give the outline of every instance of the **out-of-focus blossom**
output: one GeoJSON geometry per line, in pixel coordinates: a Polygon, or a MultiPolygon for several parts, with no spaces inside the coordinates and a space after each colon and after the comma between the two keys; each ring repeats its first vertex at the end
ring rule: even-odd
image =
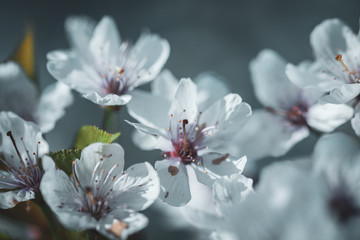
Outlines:
{"type": "Polygon", "coordinates": [[[244,157],[240,159],[236,156],[229,155],[223,145],[232,139],[236,130],[241,127],[251,114],[251,109],[249,105],[243,102],[240,96],[236,94],[229,94],[214,103],[203,111],[199,111],[197,104],[198,91],[196,85],[189,79],[181,79],[173,99],[170,105],[161,97],[139,92],[136,97],[143,104],[131,104],[127,107],[130,114],[141,123],[131,123],[136,129],[153,137],[156,142],[153,148],[160,149],[163,153],[165,160],[157,161],[155,165],[159,175],[161,187],[160,198],[173,206],[182,206],[191,200],[187,172],[187,168],[194,168],[198,181],[206,185],[212,185],[215,179],[221,176],[242,172],[246,161],[244,157]]]}
{"type": "Polygon", "coordinates": [[[360,145],[350,137],[342,133],[336,133],[320,138],[314,149],[312,170],[302,167],[298,163],[288,162],[277,163],[265,168],[260,177],[260,181],[256,188],[256,194],[248,194],[244,201],[243,195],[238,193],[238,188],[225,186],[224,181],[214,183],[214,201],[221,206],[220,213],[225,217],[221,218],[217,215],[210,215],[204,212],[193,212],[192,219],[197,222],[200,227],[217,230],[211,235],[215,239],[291,239],[312,239],[321,240],[334,239],[354,240],[360,237],[359,225],[360,221],[360,202],[359,195],[360,169],[359,165],[360,145]]]}
{"type": "Polygon", "coordinates": [[[0,160],[4,167],[4,170],[0,170],[0,208],[12,208],[19,202],[26,201],[35,198],[35,195],[39,190],[40,183],[43,173],[39,166],[39,160],[44,154],[48,152],[48,145],[42,137],[41,133],[38,127],[33,123],[25,121],[12,112],[0,112],[0,160]]]}
{"type": "Polygon", "coordinates": [[[326,206],[324,206],[323,192],[321,191],[323,186],[316,177],[307,172],[300,169],[290,163],[276,163],[263,171],[260,177],[260,181],[256,189],[256,193],[253,193],[246,181],[227,181],[219,183],[217,192],[215,191],[214,199],[223,208],[220,208],[223,217],[213,216],[207,214],[195,212],[193,215],[193,221],[197,221],[198,225],[204,228],[214,231],[211,236],[213,239],[262,240],[281,240],[292,239],[297,240],[310,239],[319,240],[332,239],[330,240],[340,239],[333,222],[329,217],[326,206]]]}
{"type": "Polygon", "coordinates": [[[61,222],[67,227],[76,230],[95,229],[104,235],[112,239],[126,239],[129,235],[137,232],[146,227],[148,220],[145,216],[137,212],[145,209],[151,205],[158,197],[159,193],[159,180],[156,172],[152,166],[146,162],[130,166],[127,170],[123,171],[124,163],[124,152],[121,146],[115,143],[111,144],[98,143],[94,143],[83,149],[80,160],[78,158],[73,164],[73,172],[70,178],[61,170],[56,169],[51,158],[45,156],[46,168],[40,188],[45,200],[50,207],[56,214],[61,222]]]}
{"type": "Polygon", "coordinates": [[[323,194],[324,198],[324,204],[327,208],[332,218],[336,224],[338,230],[341,234],[342,238],[338,239],[347,239],[354,240],[360,238],[360,231],[359,227],[360,221],[360,145],[350,137],[342,133],[334,133],[320,139],[317,143],[314,150],[314,173],[325,181],[323,194]]]}
{"type": "Polygon", "coordinates": [[[316,88],[309,88],[303,89],[298,87],[289,80],[285,73],[286,61],[273,51],[269,50],[265,50],[260,53],[258,57],[249,64],[256,96],[261,103],[265,106],[265,110],[256,110],[248,122],[238,133],[234,144],[229,144],[230,152],[237,154],[239,151],[245,153],[249,160],[258,159],[267,156],[277,157],[286,153],[297,143],[308,136],[310,133],[310,128],[323,132],[330,132],[351,118],[353,114],[353,109],[345,104],[324,104],[318,103],[318,98],[325,94],[316,88]]]}
{"type": "MultiPolygon", "coordinates": [[[[240,207],[248,196],[254,194],[252,186],[252,180],[240,174],[234,174],[229,177],[227,176],[218,179],[213,186],[213,194],[214,208],[212,212],[210,209],[188,208],[187,215],[191,222],[197,222],[195,226],[200,228],[210,236],[210,239],[236,239],[236,236],[233,231],[229,230],[231,222],[233,220],[234,209],[240,207]]],[[[240,217],[237,221],[241,221],[240,217]]]]}
{"type": "Polygon", "coordinates": [[[129,42],[121,41],[115,22],[111,17],[105,15],[97,25],[93,20],[86,17],[71,17],[66,20],[65,24],[65,28],[68,34],[72,50],[61,50],[53,51],[48,54],[48,62],[47,67],[49,72],[57,79],[75,89],[86,98],[97,104],[105,106],[118,106],[127,104],[131,99],[131,92],[136,87],[152,80],[158,75],[168,58],[170,50],[168,42],[157,35],[148,33],[144,33],[133,46],[129,42]]]}
{"type": "MultiPolygon", "coordinates": [[[[338,19],[329,19],[324,21],[314,29],[310,36],[310,42],[313,49],[316,62],[312,64],[305,64],[301,66],[287,65],[287,74],[291,81],[303,88],[315,87],[325,92],[330,92],[329,94],[322,97],[320,101],[324,102],[337,104],[350,103],[354,106],[358,105],[360,90],[360,66],[359,62],[360,46],[359,34],[355,34],[351,29],[338,19]]],[[[359,111],[359,106],[355,111],[356,113],[352,123],[355,132],[360,136],[359,111]]]]}
{"type": "Polygon", "coordinates": [[[14,62],[8,62],[0,65],[0,111],[11,111],[28,121],[35,122],[43,133],[49,132],[54,128],[56,121],[62,117],[65,113],[64,109],[73,103],[73,98],[70,89],[65,85],[59,82],[59,83],[52,84],[45,89],[40,96],[34,84],[26,75],[20,66],[14,62]]]}

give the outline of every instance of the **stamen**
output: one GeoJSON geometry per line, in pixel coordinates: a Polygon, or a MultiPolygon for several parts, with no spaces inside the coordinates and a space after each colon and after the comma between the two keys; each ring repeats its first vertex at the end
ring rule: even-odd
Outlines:
{"type": "Polygon", "coordinates": [[[7,136],[9,136],[17,153],[17,154],[23,165],[24,165],[24,162],[20,153],[18,149],[14,138],[11,131],[8,131],[7,134],[7,136]]]}
{"type": "Polygon", "coordinates": [[[335,59],[339,62],[340,62],[341,66],[342,65],[346,72],[348,72],[350,74],[354,74],[351,72],[350,71],[343,61],[342,59],[342,55],[341,54],[337,54],[339,55],[336,55],[335,59]]]}

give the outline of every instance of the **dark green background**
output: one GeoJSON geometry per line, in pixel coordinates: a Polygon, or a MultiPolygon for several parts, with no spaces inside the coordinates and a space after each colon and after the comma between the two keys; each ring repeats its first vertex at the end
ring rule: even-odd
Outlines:
{"type": "MultiPolygon", "coordinates": [[[[22,1],[0,1],[0,59],[4,61],[17,45],[23,34],[26,21],[31,20],[36,28],[37,61],[38,75],[42,88],[55,81],[46,71],[46,53],[51,50],[68,48],[63,26],[64,20],[70,14],[87,14],[98,20],[105,14],[113,16],[117,22],[122,38],[135,41],[142,30],[147,28],[169,40],[171,47],[171,54],[166,66],[178,77],[194,77],[201,72],[211,70],[225,77],[232,91],[238,93],[255,109],[261,107],[254,95],[247,64],[262,48],[271,48],[278,52],[291,62],[296,63],[313,57],[309,41],[309,35],[314,27],[326,18],[338,17],[342,19],[357,32],[360,13],[360,1],[332,0],[315,1],[311,0],[288,1],[260,0],[256,1],[22,1]]],[[[56,150],[69,147],[78,128],[85,124],[102,126],[103,110],[91,102],[83,99],[74,91],[75,104],[67,111],[67,115],[58,122],[55,129],[46,136],[52,150],[56,150]]],[[[119,142],[125,148],[127,165],[137,162],[148,161],[152,163],[161,158],[159,151],[145,152],[140,150],[132,144],[130,137],[132,130],[122,119],[131,119],[125,109],[119,116],[121,135],[119,142]]],[[[155,213],[150,215],[151,220],[148,239],[186,239],[185,235],[169,232],[160,224],[156,224],[155,213]]],[[[299,144],[285,157],[310,154],[316,138],[312,136],[299,144]]],[[[351,133],[349,126],[345,126],[340,129],[351,133]]],[[[148,85],[142,88],[148,89],[148,85]]]]}

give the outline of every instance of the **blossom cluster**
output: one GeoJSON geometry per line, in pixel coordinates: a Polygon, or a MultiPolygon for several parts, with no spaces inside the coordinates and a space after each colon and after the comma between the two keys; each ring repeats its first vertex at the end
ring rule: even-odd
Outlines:
{"type": "MultiPolygon", "coordinates": [[[[264,108],[254,110],[236,93],[231,92],[220,76],[211,72],[202,73],[193,80],[189,78],[178,79],[164,66],[170,54],[170,46],[167,40],[156,34],[145,31],[135,43],[122,40],[113,17],[105,16],[98,22],[86,16],[72,16],[65,20],[65,28],[71,48],[67,50],[55,50],[47,53],[47,70],[57,81],[39,94],[38,88],[19,63],[11,60],[0,65],[0,208],[8,211],[25,209],[30,213],[40,208],[54,239],[102,239],[132,239],[143,235],[149,220],[141,211],[153,206],[163,212],[168,221],[197,231],[208,239],[229,239],[250,240],[273,239],[360,239],[360,146],[354,138],[335,129],[350,121],[355,134],[360,136],[360,35],[356,34],[338,19],[326,20],[316,27],[310,35],[310,41],[314,54],[314,59],[304,61],[297,65],[291,64],[272,50],[266,49],[251,61],[249,67],[256,96],[264,108]],[[48,143],[42,135],[51,131],[73,102],[72,89],[105,110],[104,130],[108,130],[106,117],[126,110],[133,119],[123,119],[133,130],[132,136],[120,136],[131,140],[143,151],[158,150],[159,159],[145,159],[125,169],[125,152],[122,146],[114,141],[119,137],[90,126],[80,129],[72,148],[56,152],[50,152],[48,143]],[[252,171],[260,159],[281,157],[299,142],[312,134],[318,138],[313,152],[302,158],[278,161],[260,169],[260,180],[252,181],[252,171]],[[139,90],[139,86],[151,82],[151,91],[139,90]]],[[[5,222],[0,231],[18,238],[44,239],[44,230],[35,226],[18,229],[17,223],[0,215],[0,222],[5,222]]]]}

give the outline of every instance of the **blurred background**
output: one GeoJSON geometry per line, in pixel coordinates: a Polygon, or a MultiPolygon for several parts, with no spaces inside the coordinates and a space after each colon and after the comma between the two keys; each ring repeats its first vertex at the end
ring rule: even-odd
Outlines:
{"type": "MultiPolygon", "coordinates": [[[[264,48],[274,49],[290,62],[294,63],[313,58],[308,36],[314,27],[326,18],[341,18],[356,32],[358,31],[360,0],[312,0],[290,1],[284,0],[224,1],[151,1],[147,0],[129,1],[62,1],[0,1],[0,60],[3,61],[8,58],[20,42],[25,33],[25,25],[30,22],[35,26],[35,32],[37,76],[40,82],[41,89],[55,81],[46,70],[46,53],[55,49],[65,49],[69,47],[63,28],[65,17],[75,14],[86,14],[99,21],[103,15],[109,14],[116,20],[122,39],[135,41],[143,30],[149,29],[167,39],[171,47],[171,54],[166,66],[177,77],[196,77],[200,72],[213,71],[224,77],[232,92],[239,93],[254,109],[262,107],[254,96],[248,68],[249,62],[264,48]]],[[[67,111],[67,115],[58,121],[55,129],[45,136],[52,150],[57,150],[71,146],[76,132],[83,125],[88,124],[102,126],[103,110],[91,102],[80,97],[78,93],[74,92],[75,102],[67,111]]],[[[124,107],[118,118],[121,135],[118,141],[125,149],[127,165],[144,161],[154,162],[161,158],[159,151],[143,152],[133,145],[130,137],[133,130],[122,120],[131,118],[124,107]]],[[[155,221],[160,215],[150,210],[150,226],[148,230],[148,239],[164,239],[171,238],[186,239],[190,236],[184,228],[180,234],[176,234],[155,221]]],[[[311,154],[316,138],[313,136],[303,141],[290,151],[283,159],[311,154]]],[[[348,125],[344,125],[340,130],[353,134],[348,125]]],[[[263,165],[270,163],[271,158],[259,161],[263,165]]],[[[147,84],[143,89],[150,89],[147,84]]]]}

